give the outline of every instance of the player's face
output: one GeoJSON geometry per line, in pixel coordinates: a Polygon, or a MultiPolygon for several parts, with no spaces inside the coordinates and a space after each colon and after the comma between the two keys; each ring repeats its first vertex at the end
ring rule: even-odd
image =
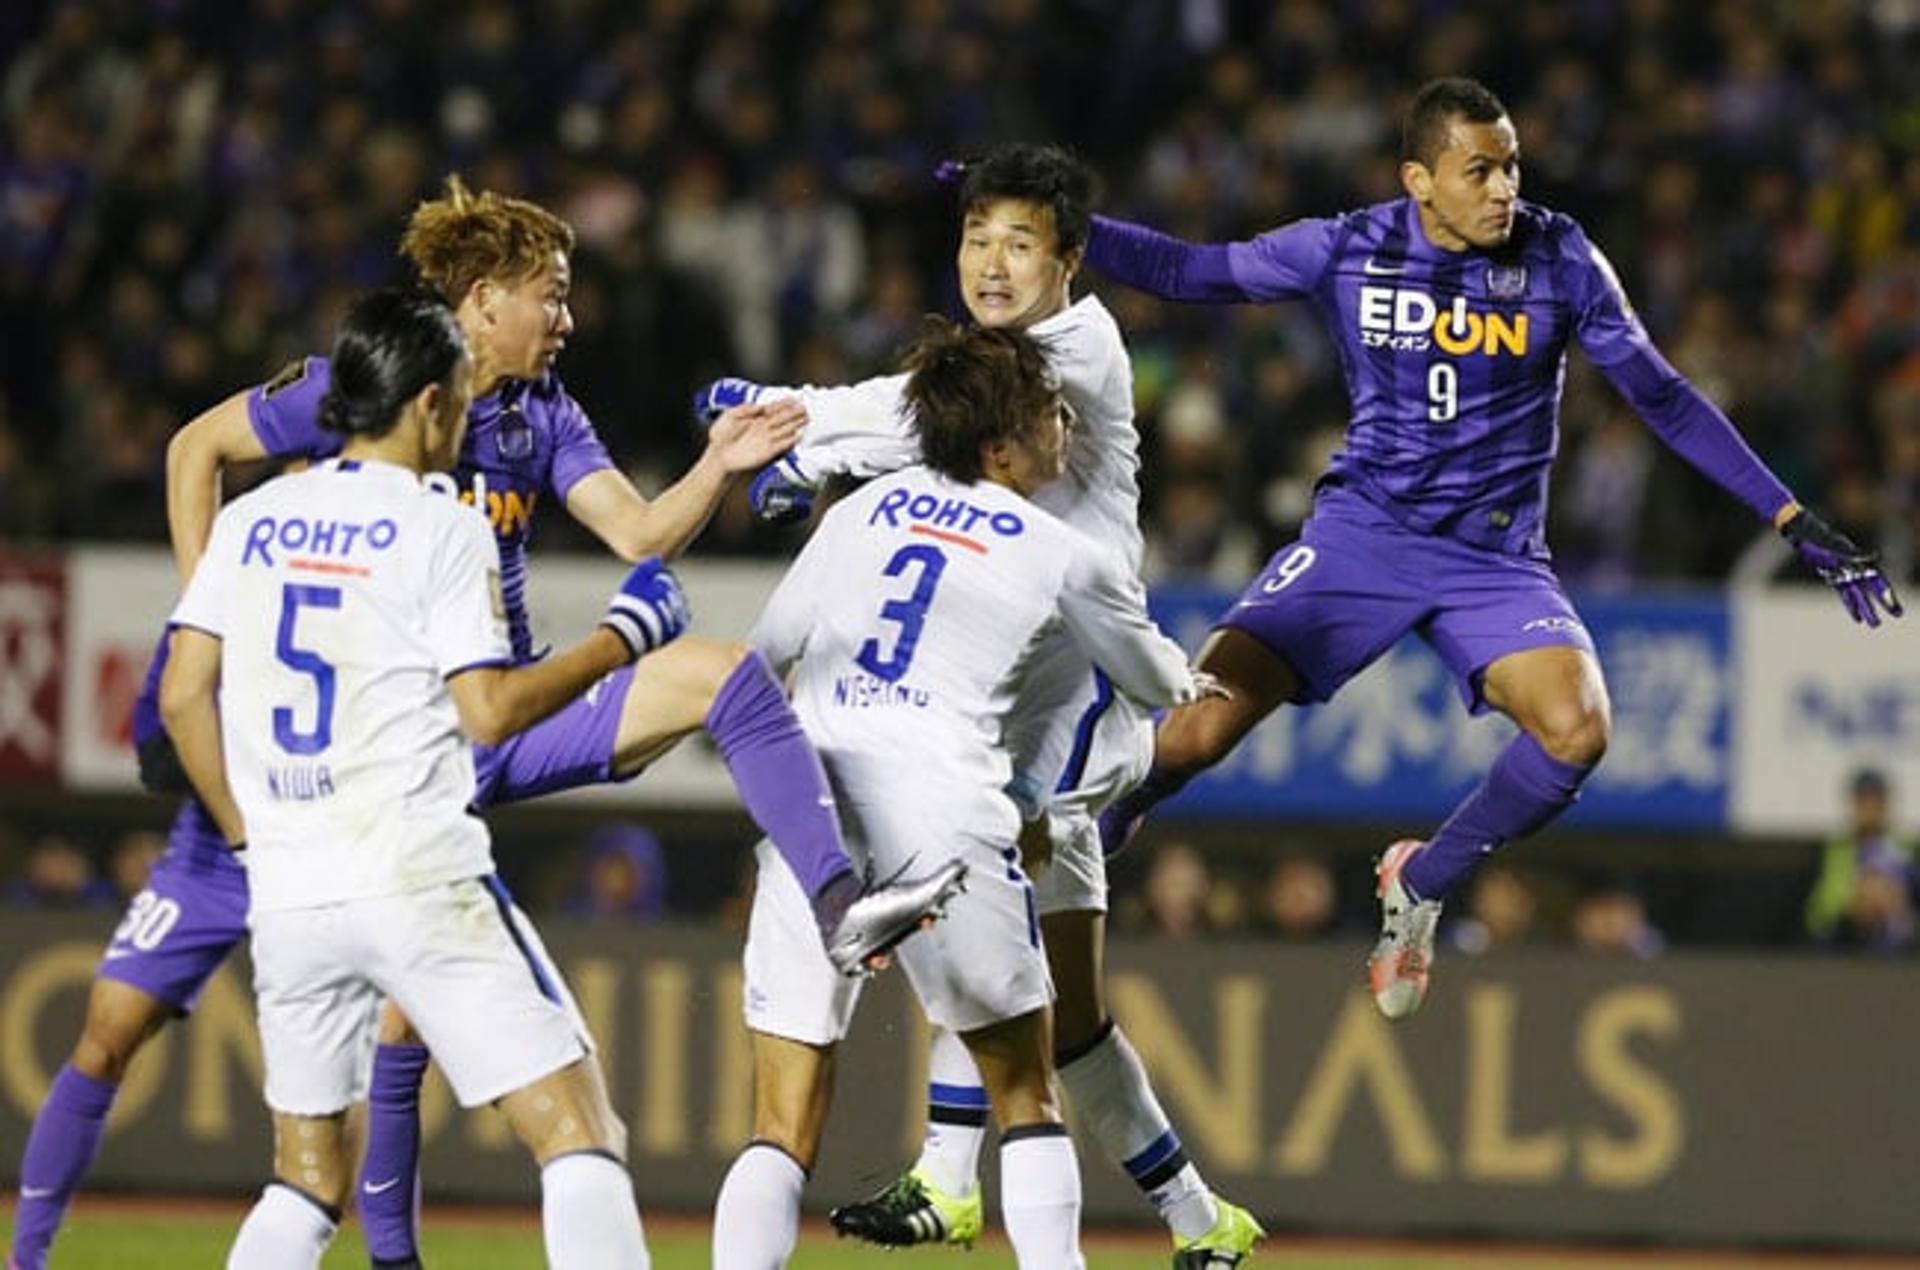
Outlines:
{"type": "Polygon", "coordinates": [[[1079,262],[1079,252],[1059,255],[1051,207],[1022,199],[1000,199],[980,204],[965,215],[956,263],[962,299],[975,322],[982,326],[1023,328],[1048,318],[1067,306],[1069,281],[1079,262]]]}
{"type": "Polygon", "coordinates": [[[1403,183],[1419,205],[1423,228],[1436,246],[1455,251],[1471,248],[1490,249],[1503,245],[1511,234],[1520,184],[1519,149],[1512,121],[1504,117],[1490,123],[1475,123],[1456,116],[1449,124],[1448,141],[1432,169],[1412,160],[1402,166],[1403,183]]]}
{"type": "Polygon", "coordinates": [[[574,326],[568,303],[571,279],[569,262],[565,254],[556,250],[538,270],[514,282],[496,282],[483,309],[486,363],[496,375],[527,379],[539,378],[552,369],[574,326]]]}
{"type": "Polygon", "coordinates": [[[1069,427],[1069,417],[1062,401],[1056,395],[1042,415],[1024,436],[1006,443],[1006,484],[1025,497],[1063,474],[1069,427]]]}

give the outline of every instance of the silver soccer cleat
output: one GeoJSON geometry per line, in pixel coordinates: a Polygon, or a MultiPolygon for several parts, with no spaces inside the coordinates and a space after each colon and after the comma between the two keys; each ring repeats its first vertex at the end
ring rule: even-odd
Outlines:
{"type": "Polygon", "coordinates": [[[852,976],[866,973],[870,961],[888,952],[928,921],[941,917],[952,898],[963,891],[968,865],[956,856],[928,874],[914,879],[899,879],[871,886],[849,907],[826,941],[828,957],[839,972],[852,976]]]}

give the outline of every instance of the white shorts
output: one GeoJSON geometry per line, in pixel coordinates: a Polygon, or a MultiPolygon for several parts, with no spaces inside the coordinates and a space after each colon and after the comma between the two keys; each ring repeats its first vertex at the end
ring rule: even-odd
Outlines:
{"type": "Polygon", "coordinates": [[[391,998],[418,1031],[464,1107],[485,1104],[593,1053],[584,1021],[537,935],[497,879],[489,876],[382,898],[259,913],[251,917],[255,986],[266,1073],[266,1102],[276,1112],[307,1116],[331,1115],[348,1107],[363,1090],[365,1055],[371,1052],[381,998],[391,998]]]}
{"type": "MultiPolygon", "coordinates": [[[[956,1032],[968,1032],[1039,1009],[1051,1002],[1052,986],[1042,948],[1032,887],[1020,869],[1014,846],[996,847],[977,837],[952,835],[944,848],[970,863],[965,892],[952,901],[942,922],[905,940],[895,953],[929,1019],[956,1032]]],[[[745,955],[744,1014],[750,1030],[814,1045],[829,1045],[844,1037],[859,995],[859,981],[836,973],[827,959],[807,900],[786,864],[767,842],[757,846],[759,871],[745,955]]],[[[920,809],[895,807],[889,811],[842,802],[851,853],[864,859],[863,843],[889,841],[902,845],[871,852],[875,876],[886,877],[911,861],[924,867],[942,857],[929,848],[920,809]]]]}
{"type": "Polygon", "coordinates": [[[1051,866],[1035,873],[1033,881],[1039,911],[1043,916],[1063,912],[1106,912],[1108,905],[1105,863],[1095,819],[1106,806],[1145,777],[1152,760],[1154,732],[1151,714],[1102,680],[1097,687],[1090,677],[1085,691],[1080,694],[1065,761],[1046,803],[1053,846],[1051,866]]]}

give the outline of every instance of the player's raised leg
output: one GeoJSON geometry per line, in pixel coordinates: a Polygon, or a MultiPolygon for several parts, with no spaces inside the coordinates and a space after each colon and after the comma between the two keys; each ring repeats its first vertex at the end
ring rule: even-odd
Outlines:
{"type": "Polygon", "coordinates": [[[807,895],[830,957],[843,970],[851,970],[886,951],[945,901],[958,879],[951,864],[884,886],[866,888],[847,857],[830,787],[818,756],[764,658],[744,645],[687,638],[636,664],[624,703],[614,749],[614,778],[632,775],[697,727],[704,727],[725,760],[747,811],[786,861],[807,895]]]}
{"type": "Polygon", "coordinates": [[[1375,1001],[1389,1018],[1402,1019],[1420,1008],[1429,982],[1440,903],[1492,852],[1549,824],[1569,806],[1604,754],[1610,735],[1610,705],[1599,663],[1586,644],[1529,648],[1499,657],[1484,670],[1482,695],[1486,704],[1512,718],[1522,731],[1498,756],[1486,778],[1460,804],[1427,842],[1403,841],[1390,848],[1379,866],[1379,890],[1383,912],[1382,934],[1368,966],[1375,1001]]]}
{"type": "Polygon", "coordinates": [[[1157,804],[1179,792],[1197,775],[1220,761],[1259,723],[1281,705],[1296,698],[1301,680],[1280,654],[1245,630],[1223,626],[1211,634],[1194,665],[1217,678],[1230,694],[1223,698],[1209,698],[1168,712],[1156,731],[1153,766],[1138,786],[1119,797],[1100,814],[1098,821],[1103,850],[1109,856],[1123,848],[1157,804]]]}

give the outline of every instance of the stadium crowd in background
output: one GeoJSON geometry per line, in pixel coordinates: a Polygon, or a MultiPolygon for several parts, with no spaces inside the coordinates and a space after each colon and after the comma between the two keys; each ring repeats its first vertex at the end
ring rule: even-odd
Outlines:
{"type": "MultiPolygon", "coordinates": [[[[609,442],[642,481],[680,470],[694,450],[684,407],[691,388],[722,370],[777,382],[843,382],[886,365],[923,310],[949,308],[948,194],[928,179],[935,160],[1020,135],[1074,144],[1106,174],[1109,209],[1193,238],[1223,239],[1396,194],[1391,132],[1406,92],[1429,76],[1469,68],[1508,100],[1521,136],[1527,193],[1576,213],[1608,244],[1656,340],[1733,415],[1770,465],[1853,536],[1884,545],[1894,577],[1912,579],[1920,498],[1920,108],[1911,74],[1920,28],[1913,6],[1832,1],[1784,6],[1609,0],[1528,8],[1509,22],[1488,3],[1290,3],[959,0],[722,3],[481,0],[447,23],[427,0],[260,3],[237,25],[208,7],[140,0],[27,0],[0,18],[6,146],[1,162],[0,529],[10,537],[158,539],[164,439],[222,391],[323,343],[345,295],[396,272],[391,243],[407,212],[447,171],[557,207],[577,226],[576,334],[561,373],[596,414],[650,422],[609,442]]],[[[1150,480],[1146,515],[1158,571],[1238,576],[1299,523],[1312,476],[1345,420],[1340,377],[1308,316],[1177,310],[1115,288],[1111,298],[1133,345],[1150,480]]],[[[1583,368],[1567,400],[1554,540],[1568,581],[1591,588],[1720,576],[1756,534],[1734,505],[1690,497],[1695,480],[1583,368]]],[[[736,513],[705,538],[702,549],[787,550],[736,513]]]]}
{"type": "MultiPolygon", "coordinates": [[[[1578,215],[1608,248],[1652,333],[1682,370],[1727,409],[1772,468],[1854,538],[1881,545],[1894,578],[1915,582],[1920,496],[1920,8],[1862,0],[1773,5],[1602,0],[1505,10],[1478,0],[912,0],[480,0],[451,10],[427,0],[257,0],[244,23],[182,0],[21,0],[0,10],[0,531],[5,540],[164,540],[164,445],[175,427],[241,384],[327,343],[347,296],[400,270],[392,245],[411,208],[457,169],[474,185],[540,199],[575,225],[574,334],[558,370],[600,419],[615,457],[650,491],[687,466],[700,444],[686,417],[691,390],[722,372],[777,382],[843,383],[888,366],[927,310],[959,311],[950,287],[952,194],[931,181],[935,161],[1019,136],[1078,148],[1106,177],[1104,208],[1195,239],[1223,239],[1397,195],[1393,132],[1407,93],[1431,75],[1468,71],[1502,93],[1520,133],[1527,195],[1578,215]]],[[[1338,366],[1307,310],[1171,307],[1115,286],[1102,290],[1129,336],[1146,451],[1144,515],[1154,575],[1237,580],[1296,528],[1347,412],[1338,366]]],[[[1712,584],[1762,536],[1735,502],[1711,496],[1575,357],[1550,536],[1568,584],[1594,591],[1671,578],[1712,584]]],[[[1203,932],[1286,929],[1250,869],[1209,857],[1181,860],[1128,862],[1145,927],[1203,932]]],[[[793,541],[757,529],[737,499],[697,548],[786,556],[793,541]]],[[[1334,861],[1332,926],[1367,910],[1367,881],[1334,861]]],[[[550,546],[578,532],[551,516],[539,530],[550,546]]],[[[1784,568],[1785,548],[1752,554],[1756,571],[1784,568]]],[[[54,878],[76,872],[54,843],[54,878]]]]}

